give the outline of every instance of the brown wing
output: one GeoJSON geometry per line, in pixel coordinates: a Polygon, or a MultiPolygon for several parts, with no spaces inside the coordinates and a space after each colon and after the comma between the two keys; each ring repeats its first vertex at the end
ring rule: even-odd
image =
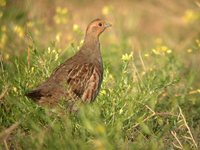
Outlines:
{"type": "Polygon", "coordinates": [[[102,81],[102,75],[101,70],[99,70],[96,66],[95,68],[94,66],[93,71],[89,79],[86,83],[86,85],[83,93],[81,97],[82,100],[88,102],[90,102],[95,99],[99,91],[100,86],[102,81]]]}
{"type": "Polygon", "coordinates": [[[102,70],[95,65],[90,63],[85,63],[83,64],[77,64],[72,67],[65,73],[62,73],[60,70],[56,70],[58,71],[54,73],[54,80],[58,80],[56,82],[58,83],[62,81],[62,83],[67,83],[67,89],[68,95],[75,98],[76,96],[84,101],[89,102],[95,99],[95,98],[98,93],[99,89],[102,79],[102,73],[101,75],[102,70]],[[65,81],[62,80],[64,79],[65,81]]]}
{"type": "Polygon", "coordinates": [[[100,71],[95,65],[86,63],[86,64],[81,65],[77,65],[74,69],[70,70],[70,71],[67,77],[67,82],[71,91],[77,96],[81,99],[86,102],[90,102],[90,101],[94,100],[99,90],[100,85],[102,77],[100,71]]]}
{"type": "Polygon", "coordinates": [[[90,77],[92,74],[94,67],[93,65],[89,64],[85,63],[87,64],[78,65],[70,70],[68,75],[67,76],[67,83],[69,86],[70,91],[74,93],[74,94],[80,98],[81,98],[83,93],[84,93],[87,83],[90,78],[90,77]]]}
{"type": "Polygon", "coordinates": [[[52,74],[48,80],[41,85],[35,90],[29,93],[30,97],[36,101],[40,102],[41,101],[43,102],[51,100],[52,101],[58,101],[61,97],[65,97],[67,99],[76,99],[78,98],[83,100],[84,101],[89,102],[93,100],[96,96],[98,92],[100,85],[102,77],[101,71],[93,64],[89,63],[78,64],[72,63],[74,64],[63,64],[56,69],[52,74]]]}

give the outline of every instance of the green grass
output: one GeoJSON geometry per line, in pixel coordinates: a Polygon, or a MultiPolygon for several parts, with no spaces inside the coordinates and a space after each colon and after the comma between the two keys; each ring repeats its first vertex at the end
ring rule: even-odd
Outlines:
{"type": "MultiPolygon", "coordinates": [[[[49,48],[49,50],[40,51],[35,45],[30,49],[31,55],[31,62],[29,67],[27,64],[26,55],[13,58],[11,64],[1,65],[1,86],[2,92],[7,86],[8,90],[1,102],[1,132],[0,137],[2,141],[6,141],[7,145],[19,149],[62,149],[66,148],[71,149],[95,149],[165,149],[174,147],[172,143],[178,144],[171,132],[174,132],[184,148],[195,148],[194,142],[190,138],[198,139],[199,129],[199,114],[200,112],[198,98],[198,94],[189,94],[190,87],[195,81],[195,73],[189,71],[186,75],[187,79],[182,78],[184,68],[181,62],[173,53],[162,56],[158,56],[151,54],[148,59],[153,59],[152,63],[147,66],[141,66],[146,61],[130,55],[128,59],[120,60],[121,68],[115,75],[111,73],[112,67],[105,62],[104,81],[99,95],[94,103],[82,106],[78,112],[74,114],[69,114],[64,106],[60,105],[53,109],[41,107],[31,101],[24,96],[25,92],[34,87],[47,78],[50,74],[54,67],[61,62],[60,58],[55,61],[55,54],[59,54],[55,48],[49,48]],[[11,125],[19,123],[17,127],[8,133],[5,132],[11,125]],[[192,133],[192,138],[188,131],[187,124],[192,133]],[[150,69],[149,71],[149,66],[157,66],[150,69]],[[187,122],[183,122],[185,117],[187,122]],[[183,110],[183,116],[180,114],[183,110]]],[[[4,149],[5,143],[0,146],[4,149]]]]}
{"type": "MultiPolygon", "coordinates": [[[[62,103],[54,108],[42,107],[33,102],[24,96],[26,92],[34,88],[48,77],[54,69],[57,66],[76,52],[84,32],[80,29],[77,31],[73,31],[74,41],[66,42],[63,46],[45,35],[48,26],[50,32],[58,32],[59,27],[45,23],[43,28],[37,21],[42,18],[35,19],[36,26],[27,33],[30,38],[23,40],[17,35],[22,31],[12,32],[16,24],[20,25],[24,31],[27,29],[25,24],[29,21],[28,16],[28,11],[16,9],[9,11],[14,5],[9,3],[7,7],[3,7],[1,11],[4,13],[1,24],[0,39],[6,34],[7,40],[0,54],[0,145],[0,149],[76,149],[148,149],[156,150],[169,149],[198,149],[200,145],[200,103],[199,99],[200,93],[199,85],[200,81],[199,72],[199,52],[200,48],[198,22],[191,23],[183,29],[178,27],[172,28],[175,23],[166,21],[169,29],[165,29],[164,35],[155,39],[158,35],[145,34],[142,30],[137,31],[138,27],[131,17],[133,15],[136,22],[145,16],[137,8],[141,4],[138,2],[136,7],[137,13],[129,14],[130,24],[125,27],[123,23],[124,16],[119,16],[119,21],[113,12],[114,24],[113,28],[101,36],[102,51],[104,63],[104,78],[99,95],[93,103],[85,105],[81,105],[78,112],[70,114],[62,103]],[[133,39],[131,34],[135,34],[142,43],[137,46],[138,41],[133,39]],[[37,36],[33,34],[36,29],[41,33],[37,36]],[[191,31],[193,36],[184,36],[191,31]],[[47,41],[46,43],[40,39],[44,36],[47,41]],[[135,29],[130,29],[129,25],[134,25],[135,29]],[[8,30],[2,29],[5,24],[8,30]],[[136,44],[136,48],[132,47],[136,44]]],[[[178,5],[176,5],[177,11],[181,11],[178,5]]],[[[165,10],[160,6],[158,9],[165,10]]],[[[78,8],[78,4],[73,4],[78,8]]],[[[148,25],[145,27],[152,27],[148,25]]]]}

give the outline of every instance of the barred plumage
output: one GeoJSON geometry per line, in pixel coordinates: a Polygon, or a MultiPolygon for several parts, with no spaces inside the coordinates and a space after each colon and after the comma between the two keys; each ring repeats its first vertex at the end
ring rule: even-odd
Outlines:
{"type": "Polygon", "coordinates": [[[84,43],[78,52],[72,57],[59,66],[45,82],[40,85],[34,90],[26,94],[30,98],[40,104],[54,104],[58,102],[62,99],[69,101],[82,101],[87,103],[93,101],[96,97],[99,91],[103,77],[103,67],[100,49],[99,39],[99,35],[109,26],[105,21],[100,19],[95,19],[97,20],[92,21],[87,28],[84,43]]]}

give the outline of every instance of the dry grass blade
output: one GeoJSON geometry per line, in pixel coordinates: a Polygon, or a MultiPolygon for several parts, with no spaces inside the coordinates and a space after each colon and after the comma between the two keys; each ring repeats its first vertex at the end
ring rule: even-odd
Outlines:
{"type": "Polygon", "coordinates": [[[190,140],[192,140],[192,138],[187,136],[181,136],[184,138],[190,140]]]}
{"type": "Polygon", "coordinates": [[[30,48],[28,48],[27,53],[27,63],[29,69],[30,67],[30,61],[31,59],[30,48]]]}
{"type": "Polygon", "coordinates": [[[6,150],[10,150],[9,149],[8,145],[5,139],[4,141],[4,145],[6,150]]]}
{"type": "Polygon", "coordinates": [[[180,141],[177,136],[176,132],[175,131],[171,131],[171,133],[174,137],[178,143],[179,145],[178,147],[174,142],[173,144],[176,148],[181,149],[183,149],[183,147],[180,141]]]}
{"type": "Polygon", "coordinates": [[[146,67],[141,54],[141,50],[139,53],[139,57],[143,67],[144,71],[146,71],[146,67]]]}
{"type": "MultiPolygon", "coordinates": [[[[142,123],[146,121],[155,116],[154,112],[152,115],[151,113],[151,115],[146,117],[146,118],[141,121],[142,123]]],[[[134,128],[138,126],[139,124],[140,126],[140,123],[136,123],[133,127],[134,128]]]]}
{"type": "Polygon", "coordinates": [[[185,118],[185,117],[182,112],[182,109],[179,107],[180,114],[183,120],[186,127],[191,138],[193,143],[198,150],[198,147],[196,141],[195,141],[190,129],[185,118]]]}
{"type": "MultiPolygon", "coordinates": [[[[143,119],[141,122],[144,122],[155,116],[157,114],[147,105],[145,105],[146,108],[152,112],[152,114],[143,119]]],[[[134,128],[138,126],[139,124],[140,126],[140,123],[136,123],[133,127],[134,128]]]]}
{"type": "Polygon", "coordinates": [[[14,130],[18,127],[20,123],[18,122],[15,123],[8,128],[4,130],[0,133],[0,141],[3,141],[7,139],[8,137],[12,132],[14,130]]]}
{"type": "Polygon", "coordinates": [[[2,100],[5,95],[6,94],[8,90],[8,86],[6,86],[4,90],[1,94],[0,96],[0,100],[2,100]]]}
{"type": "Polygon", "coordinates": [[[179,146],[174,143],[172,143],[174,146],[175,147],[178,149],[183,149],[183,148],[179,146]]]}
{"type": "MultiPolygon", "coordinates": [[[[152,114],[148,116],[144,119],[141,121],[144,122],[155,116],[175,116],[177,115],[167,112],[156,112],[153,110],[147,105],[144,106],[149,110],[150,110],[150,111],[152,114]]],[[[137,127],[140,123],[136,123],[133,127],[133,128],[137,127]]]]}

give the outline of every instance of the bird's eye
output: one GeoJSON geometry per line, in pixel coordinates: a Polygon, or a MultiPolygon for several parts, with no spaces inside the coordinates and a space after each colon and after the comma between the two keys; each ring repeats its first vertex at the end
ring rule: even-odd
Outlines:
{"type": "Polygon", "coordinates": [[[100,26],[102,26],[102,23],[97,24],[100,26]]]}

